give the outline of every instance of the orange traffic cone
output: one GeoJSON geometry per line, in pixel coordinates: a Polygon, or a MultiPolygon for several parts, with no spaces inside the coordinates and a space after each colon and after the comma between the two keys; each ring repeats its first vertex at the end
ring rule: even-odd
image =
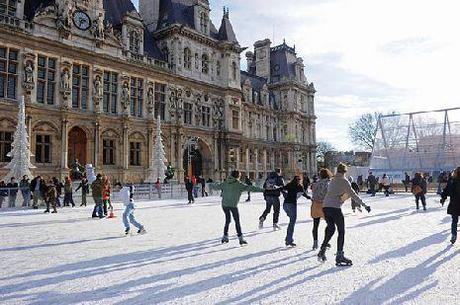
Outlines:
{"type": "Polygon", "coordinates": [[[113,211],[113,207],[111,207],[110,210],[109,216],[106,218],[116,218],[116,216],[115,216],[113,211]]]}

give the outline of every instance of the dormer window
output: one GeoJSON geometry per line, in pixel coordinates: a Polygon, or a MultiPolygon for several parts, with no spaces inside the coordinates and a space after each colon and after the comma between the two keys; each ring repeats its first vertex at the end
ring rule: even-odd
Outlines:
{"type": "Polygon", "coordinates": [[[17,6],[17,0],[0,0],[0,15],[6,15],[11,17],[15,17],[16,16],[17,6]]]}
{"type": "Polygon", "coordinates": [[[202,73],[204,74],[208,74],[209,72],[209,58],[207,54],[203,54],[202,57],[202,73]]]}
{"type": "Polygon", "coordinates": [[[134,30],[130,32],[129,39],[129,50],[133,53],[139,54],[140,52],[140,35],[136,30],[135,32],[134,30]]]}
{"type": "Polygon", "coordinates": [[[192,61],[192,54],[191,50],[187,47],[188,48],[184,48],[184,68],[189,70],[191,69],[192,61]]]}
{"type": "Polygon", "coordinates": [[[200,26],[201,32],[206,33],[208,32],[208,17],[206,13],[205,12],[201,12],[203,13],[200,13],[200,26]]]}

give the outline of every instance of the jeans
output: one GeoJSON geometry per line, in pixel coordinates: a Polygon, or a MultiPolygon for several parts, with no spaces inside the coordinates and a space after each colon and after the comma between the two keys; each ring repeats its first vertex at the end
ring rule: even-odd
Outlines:
{"type": "Polygon", "coordinates": [[[452,235],[458,236],[457,235],[457,229],[459,218],[459,216],[457,215],[452,215],[452,219],[451,230],[452,235]]]}
{"type": "Polygon", "coordinates": [[[188,198],[188,202],[190,203],[194,202],[194,198],[193,195],[192,190],[187,190],[188,198]]]}
{"type": "Polygon", "coordinates": [[[65,193],[64,196],[64,200],[63,205],[65,206],[69,206],[69,204],[72,204],[70,205],[75,206],[75,202],[74,204],[72,193],[65,193]]]}
{"type": "Polygon", "coordinates": [[[280,202],[279,197],[273,196],[266,196],[265,198],[266,204],[266,208],[260,217],[259,220],[265,221],[265,220],[267,216],[270,212],[271,210],[272,205],[273,207],[274,212],[273,215],[273,224],[277,224],[279,220],[280,206],[280,202]]]}
{"type": "Polygon", "coordinates": [[[123,222],[126,229],[129,230],[130,228],[130,223],[138,229],[140,230],[142,227],[142,225],[136,221],[136,220],[134,216],[134,211],[135,209],[133,204],[131,203],[125,207],[125,209],[123,215],[123,222]]]}
{"type": "Polygon", "coordinates": [[[376,192],[375,187],[375,185],[371,184],[370,187],[370,192],[372,196],[375,196],[376,192]]]}
{"type": "Polygon", "coordinates": [[[323,210],[327,224],[325,232],[325,237],[323,243],[321,247],[322,249],[327,247],[327,245],[330,241],[335,232],[336,226],[338,231],[337,252],[343,252],[344,243],[345,229],[344,217],[340,208],[334,208],[324,207],[323,210]]]}
{"type": "Polygon", "coordinates": [[[198,196],[198,186],[194,186],[193,189],[193,194],[194,198],[197,198],[198,196]]]}
{"type": "Polygon", "coordinates": [[[313,228],[312,232],[313,236],[313,240],[316,241],[318,240],[318,230],[320,222],[320,218],[313,218],[313,228]]]}
{"type": "Polygon", "coordinates": [[[86,194],[85,192],[82,192],[82,201],[81,206],[85,206],[87,205],[87,201],[86,194]]]}
{"type": "Polygon", "coordinates": [[[10,194],[9,197],[9,207],[15,207],[15,205],[17,194],[10,194]]]}
{"type": "Polygon", "coordinates": [[[57,207],[61,207],[60,199],[60,195],[58,194],[56,197],[56,201],[55,199],[56,205],[57,207]]]}
{"type": "Polygon", "coordinates": [[[290,220],[288,225],[286,238],[285,240],[286,244],[289,244],[293,242],[293,237],[295,225],[297,217],[297,204],[287,203],[286,202],[283,204],[283,208],[290,220]]]}
{"type": "Polygon", "coordinates": [[[104,216],[102,206],[102,198],[93,198],[95,203],[95,206],[93,210],[92,217],[96,217],[103,218],[104,216]]]}
{"type": "Polygon", "coordinates": [[[33,193],[33,207],[38,207],[38,201],[41,200],[42,200],[42,195],[40,191],[39,190],[35,190],[33,193]]]}
{"type": "Polygon", "coordinates": [[[423,208],[425,209],[426,207],[426,198],[424,194],[418,194],[420,195],[415,195],[416,203],[416,208],[419,209],[419,201],[423,202],[422,203],[423,208]]]}
{"type": "Polygon", "coordinates": [[[30,204],[30,190],[23,190],[21,191],[23,198],[23,207],[28,207],[30,204]]]}
{"type": "Polygon", "coordinates": [[[236,232],[237,230],[237,236],[240,237],[243,235],[242,232],[240,223],[239,212],[237,207],[230,207],[222,206],[225,216],[224,236],[228,236],[229,225],[231,222],[231,217],[232,215],[235,222],[236,232]]]}

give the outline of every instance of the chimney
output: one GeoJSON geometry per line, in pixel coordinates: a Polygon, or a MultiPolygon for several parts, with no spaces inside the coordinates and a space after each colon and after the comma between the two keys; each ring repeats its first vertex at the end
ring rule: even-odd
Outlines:
{"type": "Polygon", "coordinates": [[[144,21],[144,23],[148,31],[153,32],[157,29],[158,22],[159,20],[160,0],[139,0],[139,12],[144,21]]]}
{"type": "Polygon", "coordinates": [[[254,53],[250,51],[249,51],[244,55],[246,55],[247,67],[247,72],[251,72],[251,68],[253,67],[254,59],[254,53]]]}

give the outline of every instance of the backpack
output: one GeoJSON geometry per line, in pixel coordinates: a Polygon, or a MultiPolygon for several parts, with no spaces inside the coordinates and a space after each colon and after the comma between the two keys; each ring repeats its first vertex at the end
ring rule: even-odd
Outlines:
{"type": "Polygon", "coordinates": [[[276,190],[277,188],[277,181],[276,177],[270,177],[272,178],[268,178],[265,183],[265,190],[276,190]]]}

